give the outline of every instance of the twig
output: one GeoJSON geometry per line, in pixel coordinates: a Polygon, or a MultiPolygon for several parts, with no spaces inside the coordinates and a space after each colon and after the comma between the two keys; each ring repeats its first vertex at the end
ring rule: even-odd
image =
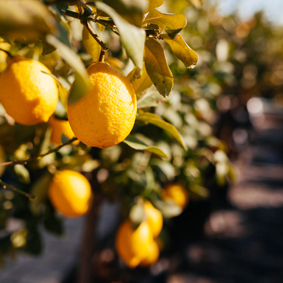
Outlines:
{"type": "Polygon", "coordinates": [[[87,29],[92,36],[97,42],[101,47],[101,51],[99,59],[100,62],[104,62],[105,55],[108,48],[102,40],[100,39],[91,26],[89,22],[89,20],[82,20],[81,22],[87,29]]]}
{"type": "Polygon", "coordinates": [[[0,185],[5,189],[7,188],[14,191],[27,197],[27,199],[28,197],[30,201],[33,201],[37,199],[37,197],[28,193],[25,192],[12,186],[13,185],[8,184],[0,179],[0,185]]]}
{"type": "Polygon", "coordinates": [[[41,154],[40,155],[31,157],[25,160],[17,160],[1,163],[0,162],[0,167],[3,166],[13,166],[17,164],[21,164],[24,165],[31,161],[38,160],[39,160],[47,155],[51,154],[51,153],[59,151],[60,149],[66,145],[70,144],[78,139],[75,137],[58,146],[50,150],[45,153],[41,154]]]}

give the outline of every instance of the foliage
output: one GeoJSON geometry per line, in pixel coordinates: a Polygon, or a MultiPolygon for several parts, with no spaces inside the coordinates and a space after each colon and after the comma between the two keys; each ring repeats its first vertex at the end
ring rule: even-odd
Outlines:
{"type": "MultiPolygon", "coordinates": [[[[18,249],[35,255],[40,253],[42,242],[39,228],[41,224],[49,231],[58,235],[63,233],[62,217],[58,215],[48,198],[48,187],[54,173],[58,170],[70,169],[83,172],[88,176],[93,186],[94,195],[101,193],[109,201],[120,201],[122,216],[140,224],[142,220],[135,212],[140,203],[148,199],[168,218],[178,215],[183,211],[175,202],[162,199],[162,189],[169,183],[178,183],[185,187],[192,201],[209,197],[211,186],[222,185],[228,180],[233,180],[234,174],[223,143],[213,136],[212,125],[217,119],[216,109],[218,96],[222,93],[242,94],[248,85],[235,83],[245,77],[245,71],[254,55],[267,69],[275,67],[259,52],[250,56],[248,44],[255,41],[252,30],[243,38],[243,26],[233,17],[223,19],[212,9],[208,11],[195,9],[187,0],[169,1],[156,0],[142,1],[110,0],[84,3],[80,1],[25,1],[5,0],[0,3],[0,48],[8,51],[13,55],[17,54],[38,60],[49,68],[58,85],[60,100],[54,115],[59,119],[67,120],[66,105],[83,97],[89,86],[88,76],[85,69],[94,61],[103,60],[126,75],[131,82],[137,94],[138,112],[133,132],[121,143],[105,149],[91,148],[82,143],[75,145],[62,133],[61,140],[64,145],[57,148],[50,142],[52,127],[46,123],[29,126],[19,125],[0,108],[0,162],[1,184],[0,199],[0,257],[11,255],[18,249]],[[161,6],[174,14],[167,14],[155,9],[161,6]],[[9,227],[10,221],[19,223],[16,229],[9,227]],[[35,201],[30,201],[25,195],[38,197],[35,201]],[[223,53],[223,46],[228,50],[226,58],[223,53]],[[24,195],[7,189],[20,190],[24,195]],[[217,41],[219,33],[224,37],[217,41]],[[194,69],[199,59],[198,67],[194,69]]],[[[6,69],[6,54],[0,51],[0,71],[6,69]]],[[[260,38],[271,35],[269,27],[260,38]]],[[[191,0],[197,8],[203,1],[191,0]]],[[[258,24],[261,31],[262,23],[258,18],[253,28],[258,24]]],[[[264,72],[258,72],[258,82],[264,72]]],[[[252,27],[247,22],[244,27],[252,27]]],[[[274,94],[279,90],[274,87],[274,94]]]]}

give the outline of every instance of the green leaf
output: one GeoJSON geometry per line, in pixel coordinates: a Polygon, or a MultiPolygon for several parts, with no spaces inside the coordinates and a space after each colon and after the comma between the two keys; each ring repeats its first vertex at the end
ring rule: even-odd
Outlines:
{"type": "Polygon", "coordinates": [[[86,70],[84,65],[80,59],[80,57],[71,49],[67,46],[61,42],[55,37],[54,36],[49,34],[46,37],[47,42],[57,48],[57,51],[64,60],[74,69],[75,73],[75,80],[70,91],[68,102],[71,104],[72,103],[84,96],[87,91],[89,87],[89,77],[86,70]]]}
{"type": "Polygon", "coordinates": [[[83,44],[87,52],[92,58],[94,62],[97,62],[99,59],[101,51],[101,47],[98,43],[89,32],[85,26],[83,28],[82,34],[82,38],[83,44]]]}
{"type": "Polygon", "coordinates": [[[140,109],[150,107],[156,107],[160,101],[165,101],[164,97],[162,96],[157,92],[158,91],[152,93],[150,92],[146,93],[145,95],[140,98],[139,99],[137,102],[137,108],[140,109]]]}
{"type": "Polygon", "coordinates": [[[192,3],[196,8],[200,9],[203,5],[205,1],[206,0],[186,0],[192,3]]]}
{"type": "Polygon", "coordinates": [[[14,170],[18,177],[20,181],[27,184],[30,183],[30,175],[28,169],[23,166],[25,165],[18,164],[14,166],[14,170]]]}
{"type": "Polygon", "coordinates": [[[158,127],[163,129],[169,133],[182,145],[185,150],[187,150],[187,147],[182,136],[181,135],[175,127],[169,123],[163,120],[156,115],[152,113],[146,112],[142,113],[139,113],[136,118],[137,120],[142,121],[146,123],[150,123],[158,127]]]}
{"type": "Polygon", "coordinates": [[[132,84],[136,94],[137,94],[137,98],[139,98],[138,94],[144,91],[148,88],[153,84],[151,80],[146,71],[145,65],[143,62],[143,67],[141,76],[139,77],[137,77],[138,70],[137,70],[138,68],[136,67],[129,73],[127,77],[130,81],[132,84]]]}
{"type": "Polygon", "coordinates": [[[34,215],[38,215],[40,212],[39,210],[41,205],[45,202],[46,198],[47,198],[49,185],[52,179],[52,175],[48,172],[47,172],[44,174],[35,181],[33,185],[31,190],[31,194],[36,196],[37,197],[35,201],[29,202],[29,207],[31,211],[34,215]]]}
{"type": "Polygon", "coordinates": [[[104,4],[105,3],[111,7],[124,18],[130,23],[138,27],[141,27],[142,22],[143,18],[143,14],[147,11],[148,7],[148,5],[147,1],[133,0],[104,0],[104,4]]]}
{"type": "Polygon", "coordinates": [[[164,2],[164,0],[149,0],[149,4],[148,9],[149,11],[153,10],[158,7],[162,5],[164,2]]]}
{"type": "Polygon", "coordinates": [[[144,209],[143,203],[138,203],[132,207],[129,214],[129,219],[130,217],[131,222],[134,226],[135,228],[139,226],[142,222],[146,220],[146,215],[144,209]]]}
{"type": "Polygon", "coordinates": [[[164,53],[163,49],[159,43],[153,39],[149,39],[146,41],[145,52],[145,64],[146,70],[150,78],[160,94],[166,97],[169,95],[173,86],[173,76],[168,66],[164,53]]]}
{"type": "Polygon", "coordinates": [[[96,2],[97,8],[105,12],[112,18],[115,23],[120,34],[120,38],[123,45],[128,55],[132,60],[135,65],[141,69],[142,69],[144,50],[144,46],[146,35],[144,30],[135,26],[130,24],[125,20],[113,9],[104,3],[102,2],[96,2]]]}
{"type": "Polygon", "coordinates": [[[19,40],[23,40],[38,41],[40,37],[43,37],[43,35],[56,31],[56,20],[45,5],[40,1],[35,0],[33,1],[9,0],[0,0],[0,36],[9,36],[14,37],[19,40]]]}
{"type": "Polygon", "coordinates": [[[183,38],[179,35],[173,39],[166,35],[163,36],[164,41],[168,43],[172,50],[172,51],[177,58],[182,61],[187,68],[194,68],[196,65],[198,61],[198,57],[197,53],[190,48],[186,43],[183,38]]]}
{"type": "Polygon", "coordinates": [[[135,137],[136,136],[130,135],[123,141],[125,143],[132,148],[136,150],[145,150],[149,152],[153,153],[161,157],[168,158],[168,156],[159,148],[155,146],[149,146],[142,141],[135,137]]]}
{"type": "Polygon", "coordinates": [[[151,10],[148,14],[146,18],[143,23],[143,25],[152,24],[156,25],[163,30],[164,30],[168,33],[171,38],[173,38],[187,25],[187,21],[185,16],[181,14],[168,14],[162,13],[156,10],[151,10]]]}
{"type": "Polygon", "coordinates": [[[177,205],[175,201],[168,199],[169,200],[157,201],[154,203],[157,209],[160,210],[164,217],[171,218],[171,217],[175,217],[181,214],[183,210],[180,206],[177,205]]]}

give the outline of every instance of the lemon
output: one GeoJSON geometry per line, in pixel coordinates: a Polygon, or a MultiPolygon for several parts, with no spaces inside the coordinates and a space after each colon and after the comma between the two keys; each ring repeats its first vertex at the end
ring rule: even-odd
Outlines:
{"type": "Polygon", "coordinates": [[[91,188],[89,181],[85,178],[82,174],[72,170],[60,170],[55,173],[51,182],[49,186],[48,192],[49,198],[55,209],[60,212],[64,215],[68,217],[76,217],[80,216],[84,214],[88,211],[92,197],[91,188]]]}
{"type": "Polygon", "coordinates": [[[187,205],[189,198],[189,194],[187,190],[181,185],[179,184],[168,184],[162,191],[162,195],[161,195],[164,200],[169,199],[173,200],[176,204],[182,208],[185,208],[186,204],[187,205]]]}
{"type": "Polygon", "coordinates": [[[146,259],[145,259],[140,262],[140,266],[141,266],[145,267],[153,264],[158,260],[159,256],[159,248],[157,242],[156,243],[155,239],[149,247],[149,253],[146,259]]]}
{"type": "Polygon", "coordinates": [[[7,67],[1,75],[0,78],[0,100],[7,113],[17,122],[24,125],[33,125],[42,122],[47,122],[50,116],[54,113],[58,100],[58,91],[56,83],[54,79],[45,73],[51,73],[42,63],[32,59],[28,59],[18,55],[8,61],[7,67]]]}
{"type": "Polygon", "coordinates": [[[117,144],[124,140],[129,134],[133,128],[136,116],[137,108],[136,98],[134,90],[129,80],[118,71],[107,64],[98,62],[91,65],[87,68],[88,73],[90,78],[91,88],[86,95],[72,104],[68,105],[67,112],[70,125],[74,133],[79,140],[89,146],[101,148],[106,148],[117,144]]]}
{"type": "Polygon", "coordinates": [[[126,220],[120,226],[117,233],[115,242],[117,251],[119,255],[126,263],[129,267],[133,268],[140,264],[141,261],[149,257],[151,246],[153,241],[153,237],[152,232],[149,226],[147,221],[143,221],[136,230],[133,229],[130,220],[126,220]]]}
{"type": "MultiPolygon", "coordinates": [[[[68,121],[64,120],[57,119],[53,116],[51,116],[48,122],[52,129],[50,140],[52,144],[58,145],[62,143],[61,140],[62,134],[63,134],[70,139],[74,137],[74,134],[72,130],[68,121]]],[[[78,141],[76,141],[72,143],[76,145],[80,142],[78,141]]]]}
{"type": "Polygon", "coordinates": [[[144,210],[147,217],[147,220],[150,227],[152,231],[154,237],[156,237],[160,234],[163,224],[163,220],[162,213],[152,205],[149,201],[145,201],[144,206],[144,210]]]}

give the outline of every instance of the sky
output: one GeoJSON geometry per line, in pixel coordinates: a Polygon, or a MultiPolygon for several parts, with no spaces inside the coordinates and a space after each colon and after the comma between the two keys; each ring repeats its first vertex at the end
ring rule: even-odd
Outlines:
{"type": "Polygon", "coordinates": [[[227,0],[215,0],[220,3],[219,11],[224,15],[228,15],[235,10],[239,11],[238,12],[240,17],[244,20],[246,20],[251,17],[254,13],[258,11],[263,10],[265,15],[268,20],[276,24],[283,25],[283,0],[227,0]]]}

